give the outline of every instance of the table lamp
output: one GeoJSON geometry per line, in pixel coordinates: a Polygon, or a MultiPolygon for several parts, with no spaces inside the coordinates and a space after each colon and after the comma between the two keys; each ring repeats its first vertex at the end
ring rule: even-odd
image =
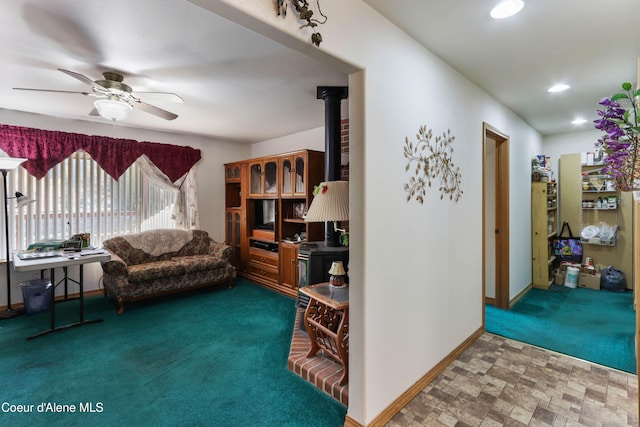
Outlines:
{"type": "Polygon", "coordinates": [[[326,222],[325,247],[336,247],[340,246],[339,240],[336,236],[335,231],[342,231],[337,226],[337,221],[345,221],[349,220],[349,181],[328,181],[322,183],[317,187],[315,196],[312,201],[305,219],[306,222],[326,222]]]}
{"type": "Polygon", "coordinates": [[[0,171],[3,175],[4,197],[4,225],[5,229],[6,271],[7,301],[7,309],[0,312],[0,319],[5,319],[14,317],[18,315],[22,314],[22,310],[17,310],[12,308],[11,301],[10,253],[9,238],[8,203],[9,199],[7,191],[7,175],[9,171],[14,170],[22,163],[26,161],[26,158],[20,158],[0,157],[0,171]]]}
{"type": "Polygon", "coordinates": [[[345,287],[345,281],[344,277],[346,273],[343,266],[342,261],[333,262],[329,271],[330,277],[329,282],[330,286],[337,288],[345,287]]]}

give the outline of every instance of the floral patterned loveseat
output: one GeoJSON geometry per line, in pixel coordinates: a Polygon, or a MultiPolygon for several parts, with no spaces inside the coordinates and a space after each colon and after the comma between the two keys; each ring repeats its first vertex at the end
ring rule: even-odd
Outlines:
{"type": "Polygon", "coordinates": [[[105,296],[112,296],[118,304],[118,314],[124,313],[124,302],[137,300],[210,285],[226,284],[231,288],[231,282],[236,276],[236,270],[230,263],[231,247],[215,241],[209,237],[207,232],[199,230],[158,229],[113,238],[103,242],[103,247],[111,253],[111,260],[102,263],[105,296]]]}

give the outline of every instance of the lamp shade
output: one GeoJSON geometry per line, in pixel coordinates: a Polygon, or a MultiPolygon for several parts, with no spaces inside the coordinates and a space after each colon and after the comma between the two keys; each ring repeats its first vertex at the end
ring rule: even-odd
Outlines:
{"type": "Polygon", "coordinates": [[[329,274],[341,276],[346,274],[343,265],[341,261],[335,261],[337,262],[333,262],[329,271],[329,274]]]}
{"type": "Polygon", "coordinates": [[[306,222],[346,221],[349,220],[349,181],[330,181],[319,184],[319,190],[312,201],[305,219],[306,222]]]}
{"type": "Polygon", "coordinates": [[[113,121],[123,120],[126,119],[129,113],[132,109],[132,107],[129,103],[116,99],[99,99],[94,101],[94,105],[100,116],[113,121]]]}
{"type": "Polygon", "coordinates": [[[0,157],[0,171],[5,171],[5,172],[16,169],[18,166],[27,160],[26,158],[18,158],[4,157],[0,157]]]}
{"type": "Polygon", "coordinates": [[[15,192],[15,196],[17,203],[17,208],[21,208],[31,203],[35,203],[35,199],[33,199],[26,195],[20,192],[15,192]]]}

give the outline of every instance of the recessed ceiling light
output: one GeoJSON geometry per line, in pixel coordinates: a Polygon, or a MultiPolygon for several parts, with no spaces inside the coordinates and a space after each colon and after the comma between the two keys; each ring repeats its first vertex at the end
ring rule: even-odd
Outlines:
{"type": "Polygon", "coordinates": [[[557,92],[561,92],[569,89],[571,87],[570,86],[566,84],[561,83],[553,86],[548,89],[548,92],[553,93],[557,92]]]}
{"type": "Polygon", "coordinates": [[[509,17],[514,15],[520,11],[524,6],[524,2],[521,0],[503,0],[490,11],[490,16],[495,19],[501,19],[509,17]]]}
{"type": "Polygon", "coordinates": [[[578,125],[583,124],[587,122],[587,120],[583,118],[575,118],[571,123],[575,125],[578,125]]]}

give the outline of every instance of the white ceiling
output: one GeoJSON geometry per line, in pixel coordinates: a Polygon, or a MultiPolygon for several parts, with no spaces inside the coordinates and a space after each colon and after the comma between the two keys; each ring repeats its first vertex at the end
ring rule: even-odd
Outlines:
{"type": "MultiPolygon", "coordinates": [[[[15,91],[13,86],[86,92],[90,87],[56,69],[68,69],[98,80],[103,71],[114,70],[125,74],[124,82],[139,91],[175,92],[185,100],[183,104],[169,103],[165,100],[141,97],[145,101],[180,115],[175,121],[166,121],[135,109],[122,125],[181,133],[192,133],[231,141],[256,142],[324,125],[324,104],[315,98],[317,85],[347,85],[346,74],[215,16],[184,0],[82,0],[3,0],[0,6],[0,82],[0,108],[96,122],[104,119],[88,116],[93,98],[75,94],[15,91]]],[[[636,81],[637,59],[640,55],[640,26],[633,21],[640,13],[640,0],[527,0],[522,12],[509,20],[494,21],[487,14],[497,0],[365,0],[444,60],[510,108],[545,135],[592,128],[591,122],[577,128],[568,123],[578,115],[593,121],[598,99],[612,94],[622,81],[636,81]],[[546,88],[561,81],[573,86],[567,93],[547,94],[546,88]]],[[[332,35],[323,31],[326,40],[332,35]]]]}
{"type": "Polygon", "coordinates": [[[239,142],[256,142],[322,126],[324,122],[324,101],[316,99],[316,86],[321,85],[347,85],[347,76],[270,40],[182,0],[82,0],[2,0],[0,7],[0,83],[0,108],[81,120],[104,121],[101,117],[88,117],[94,98],[75,94],[15,91],[12,87],[22,87],[91,92],[91,87],[57,70],[61,68],[77,72],[94,79],[101,79],[102,71],[113,70],[124,73],[124,83],[139,91],[173,92],[185,99],[183,104],[168,103],[163,100],[140,96],[144,101],[180,115],[176,120],[167,121],[135,109],[122,125],[181,133],[191,133],[239,142]]]}
{"type": "Polygon", "coordinates": [[[640,53],[640,0],[524,0],[525,5],[521,12],[508,19],[496,20],[489,17],[489,12],[500,0],[364,0],[449,64],[512,110],[544,135],[592,129],[599,100],[614,93],[624,80],[637,84],[638,60],[640,53]],[[570,91],[552,94],[547,92],[548,87],[561,82],[571,85],[570,91]],[[590,121],[577,128],[569,123],[578,116],[590,121]]]}

